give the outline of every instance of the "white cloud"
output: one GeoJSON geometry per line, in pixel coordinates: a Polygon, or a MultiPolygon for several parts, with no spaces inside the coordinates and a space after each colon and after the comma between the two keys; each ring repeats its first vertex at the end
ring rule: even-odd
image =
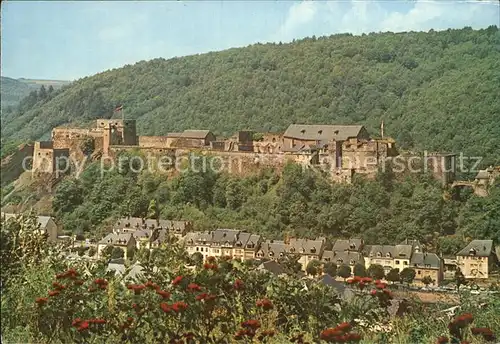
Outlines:
{"type": "Polygon", "coordinates": [[[275,39],[284,41],[292,39],[296,33],[297,29],[303,26],[312,22],[316,15],[319,7],[318,3],[311,0],[304,0],[299,3],[294,3],[289,9],[287,17],[275,35],[275,39]]]}
{"type": "Polygon", "coordinates": [[[328,34],[349,32],[355,34],[390,31],[394,32],[440,30],[450,28],[460,28],[467,26],[478,28],[500,24],[500,9],[497,1],[465,1],[419,0],[411,2],[394,2],[394,6],[389,2],[383,2],[374,0],[326,1],[304,1],[291,5],[284,22],[279,29],[272,37],[271,41],[289,41],[295,38],[301,38],[319,30],[323,34],[328,34]]]}

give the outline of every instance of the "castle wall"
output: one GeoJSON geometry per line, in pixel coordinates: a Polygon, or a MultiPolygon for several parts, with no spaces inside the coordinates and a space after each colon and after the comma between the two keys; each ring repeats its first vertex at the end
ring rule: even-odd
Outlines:
{"type": "Polygon", "coordinates": [[[139,147],[152,148],[169,148],[170,146],[169,137],[165,136],[139,136],[138,139],[138,143],[139,147]]]}

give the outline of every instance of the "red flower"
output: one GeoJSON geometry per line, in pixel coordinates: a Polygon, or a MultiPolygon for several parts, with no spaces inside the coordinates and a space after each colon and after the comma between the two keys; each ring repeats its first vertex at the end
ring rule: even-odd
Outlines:
{"type": "Polygon", "coordinates": [[[212,270],[216,271],[218,270],[218,266],[215,264],[206,263],[203,265],[204,269],[208,270],[212,270]]]}
{"type": "Polygon", "coordinates": [[[362,278],[358,276],[354,276],[353,279],[355,282],[358,282],[362,281],[362,278]]]}
{"type": "Polygon", "coordinates": [[[357,283],[357,282],[353,277],[352,279],[348,279],[346,282],[351,285],[357,283]]]}
{"type": "Polygon", "coordinates": [[[188,306],[185,302],[179,301],[177,302],[176,302],[172,305],[172,309],[176,312],[178,312],[186,310],[188,307],[188,306]]]}
{"type": "Polygon", "coordinates": [[[78,318],[77,318],[73,320],[72,325],[72,326],[76,327],[80,326],[79,325],[82,321],[82,319],[78,318]]]}
{"type": "Polygon", "coordinates": [[[129,290],[133,290],[136,295],[139,295],[144,288],[145,290],[145,285],[141,285],[132,284],[127,286],[127,287],[129,290]]]}
{"type": "Polygon", "coordinates": [[[372,296],[376,296],[378,292],[376,292],[378,291],[374,289],[373,290],[372,289],[370,293],[372,296]]]}
{"type": "Polygon", "coordinates": [[[44,298],[41,297],[37,298],[36,298],[35,302],[40,306],[41,306],[48,302],[48,298],[44,298]]]}
{"type": "Polygon", "coordinates": [[[348,332],[350,330],[351,326],[351,324],[347,322],[342,322],[344,323],[339,324],[335,329],[340,331],[344,333],[348,332]]]}
{"type": "Polygon", "coordinates": [[[207,262],[212,263],[213,263],[217,260],[216,259],[214,256],[211,256],[207,257],[207,262]]]}
{"type": "Polygon", "coordinates": [[[256,306],[258,307],[262,307],[265,310],[269,310],[273,308],[273,306],[272,302],[268,299],[261,299],[256,302],[256,306]]]}
{"type": "Polygon", "coordinates": [[[94,283],[99,286],[100,289],[106,289],[107,285],[108,285],[108,281],[104,279],[100,278],[94,280],[94,283]]]}
{"type": "Polygon", "coordinates": [[[76,329],[81,332],[82,331],[84,331],[88,329],[89,327],[89,322],[85,321],[81,322],[78,328],[76,329]]]}
{"type": "Polygon", "coordinates": [[[52,285],[56,290],[60,290],[65,289],[65,286],[57,282],[53,282],[52,285]]]}
{"type": "Polygon", "coordinates": [[[440,337],[438,337],[437,340],[437,344],[445,344],[449,342],[449,341],[448,337],[442,336],[440,337]]]}
{"type": "Polygon", "coordinates": [[[91,319],[87,321],[90,323],[100,324],[104,324],[108,322],[104,319],[91,319]]]}
{"type": "Polygon", "coordinates": [[[197,300],[202,301],[202,300],[209,301],[214,300],[216,297],[216,295],[209,294],[205,293],[203,293],[196,296],[196,298],[197,300]]]}
{"type": "Polygon", "coordinates": [[[56,296],[60,294],[60,291],[58,290],[54,290],[56,291],[49,291],[48,294],[50,297],[56,296]]]}
{"type": "Polygon", "coordinates": [[[193,283],[190,283],[187,287],[188,290],[192,292],[197,291],[201,291],[201,287],[197,284],[193,283]]]}
{"type": "Polygon", "coordinates": [[[158,289],[157,291],[156,289],[156,293],[162,297],[163,299],[167,299],[170,298],[171,294],[169,292],[161,290],[158,289]]]}
{"type": "Polygon", "coordinates": [[[244,289],[244,282],[240,279],[236,279],[233,286],[235,290],[240,290],[244,289]]]}
{"type": "Polygon", "coordinates": [[[84,281],[82,280],[78,280],[74,281],[74,284],[77,285],[83,285],[84,283],[84,281]]]}
{"type": "Polygon", "coordinates": [[[247,328],[255,330],[261,327],[259,320],[248,320],[246,321],[241,323],[241,325],[243,328],[247,328]]]}
{"type": "Polygon", "coordinates": [[[149,281],[145,283],[144,286],[151,289],[155,290],[159,290],[160,288],[157,284],[151,281],[149,281]]]}
{"type": "Polygon", "coordinates": [[[56,279],[62,279],[67,278],[74,279],[79,275],[77,271],[75,269],[71,268],[72,269],[68,269],[66,272],[59,274],[56,275],[56,279]]]}
{"type": "Polygon", "coordinates": [[[365,283],[361,282],[358,283],[358,287],[360,290],[364,289],[365,285],[366,287],[365,283]]]}
{"type": "Polygon", "coordinates": [[[183,278],[183,276],[178,276],[172,281],[172,285],[175,285],[173,286],[180,284],[183,278]]]}
{"type": "Polygon", "coordinates": [[[160,303],[160,308],[164,311],[162,312],[168,313],[172,310],[171,306],[169,304],[165,303],[160,303]]]}
{"type": "Polygon", "coordinates": [[[372,282],[372,278],[368,277],[365,277],[361,279],[361,283],[362,282],[366,284],[370,283],[372,282]]]}
{"type": "Polygon", "coordinates": [[[335,328],[330,328],[323,330],[320,334],[320,338],[326,341],[332,341],[335,339],[336,339],[341,336],[343,332],[335,328]]]}
{"type": "Polygon", "coordinates": [[[386,284],[384,283],[378,283],[374,286],[378,289],[384,289],[386,288],[386,284]]]}

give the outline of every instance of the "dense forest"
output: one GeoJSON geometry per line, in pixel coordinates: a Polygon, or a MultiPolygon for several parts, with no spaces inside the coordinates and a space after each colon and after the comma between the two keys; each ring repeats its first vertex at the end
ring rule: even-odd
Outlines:
{"type": "Polygon", "coordinates": [[[127,158],[133,157],[132,153],[125,153],[121,158],[123,168],[102,174],[99,163],[92,164],[77,178],[66,179],[57,187],[53,201],[54,212],[69,232],[100,236],[107,222],[120,216],[159,217],[169,219],[190,219],[197,229],[236,228],[260,233],[271,239],[281,238],[285,235],[306,237],[327,236],[332,238],[347,237],[363,237],[367,243],[392,244],[408,239],[419,239],[430,247],[444,253],[455,253],[469,239],[492,239],[500,243],[500,181],[490,189],[490,197],[482,198],[463,191],[460,195],[450,195],[444,197],[440,184],[429,175],[423,173],[397,177],[390,172],[379,172],[376,180],[356,179],[352,185],[331,183],[328,177],[315,170],[305,170],[294,164],[287,165],[281,176],[271,170],[263,170],[256,174],[243,177],[226,174],[217,174],[209,170],[202,172],[191,171],[170,178],[145,171],[138,173],[131,172],[127,158]]]}
{"type": "Polygon", "coordinates": [[[288,44],[258,44],[243,48],[166,60],[161,58],[137,63],[78,80],[53,97],[33,97],[29,104],[9,111],[2,116],[2,146],[42,137],[56,126],[70,124],[89,125],[94,118],[113,116],[112,108],[123,103],[126,117],[138,119],[139,135],[160,135],[188,128],[208,128],[220,135],[230,135],[234,130],[247,128],[259,131],[281,131],[290,123],[361,123],[376,136],[383,119],[386,134],[393,136],[402,148],[463,152],[468,155],[484,157],[483,165],[500,164],[500,99],[497,94],[500,81],[500,34],[496,25],[479,31],[468,28],[438,32],[385,33],[354,36],[348,34],[308,38],[288,44]]]}

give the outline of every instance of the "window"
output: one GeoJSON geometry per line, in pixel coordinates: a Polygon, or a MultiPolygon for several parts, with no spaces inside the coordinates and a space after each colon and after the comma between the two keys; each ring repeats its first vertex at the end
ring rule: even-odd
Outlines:
{"type": "Polygon", "coordinates": [[[403,265],[408,265],[408,262],[407,261],[403,261],[403,265]]]}
{"type": "Polygon", "coordinates": [[[377,252],[377,257],[382,257],[382,256],[381,252],[377,252]]]}
{"type": "Polygon", "coordinates": [[[397,259],[395,262],[396,265],[399,265],[400,263],[399,259],[398,261],[397,259]]]}
{"type": "Polygon", "coordinates": [[[196,251],[199,251],[199,249],[200,248],[196,247],[196,251]]]}
{"type": "Polygon", "coordinates": [[[421,271],[419,269],[417,272],[418,275],[421,275],[421,271]]]}

